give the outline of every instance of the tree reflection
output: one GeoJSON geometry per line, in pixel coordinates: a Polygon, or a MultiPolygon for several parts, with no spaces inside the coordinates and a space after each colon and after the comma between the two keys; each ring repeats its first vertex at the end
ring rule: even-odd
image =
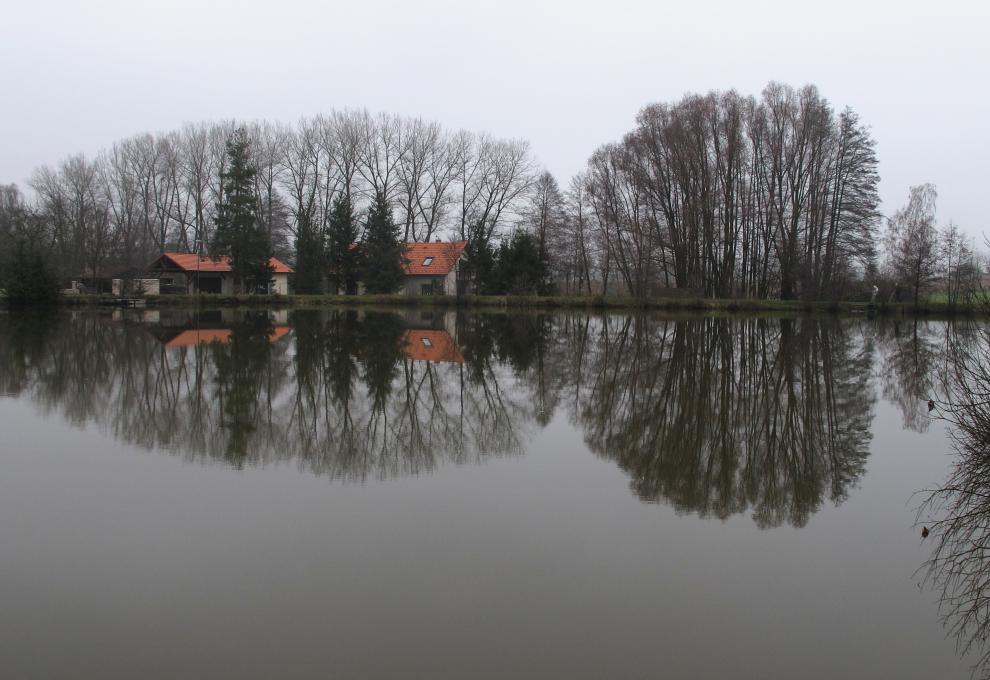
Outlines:
{"type": "Polygon", "coordinates": [[[945,339],[938,336],[935,324],[917,319],[897,319],[880,323],[877,327],[877,337],[884,350],[881,373],[884,397],[896,404],[902,412],[904,427],[916,432],[926,432],[931,422],[926,407],[928,400],[933,396],[937,377],[937,369],[944,354],[945,339]]]}
{"type": "Polygon", "coordinates": [[[271,348],[270,339],[275,331],[268,314],[264,312],[249,312],[238,318],[230,329],[229,342],[222,344],[218,342],[210,343],[208,347],[215,370],[216,398],[219,402],[220,426],[229,433],[225,449],[225,459],[240,466],[246,457],[258,422],[264,422],[271,412],[270,392],[265,392],[266,382],[271,376],[271,348]]]}
{"type": "Polygon", "coordinates": [[[810,320],[793,320],[709,318],[672,323],[659,322],[645,317],[610,318],[602,325],[587,354],[588,389],[577,400],[588,443],[602,455],[615,460],[631,477],[635,494],[647,501],[667,500],[681,511],[722,518],[751,509],[758,526],[769,527],[785,522],[801,526],[826,498],[837,504],[846,498],[849,488],[862,473],[867,455],[874,398],[867,382],[872,348],[857,341],[848,324],[810,320]]]}
{"type": "Polygon", "coordinates": [[[974,654],[974,674],[990,678],[990,513],[990,330],[957,324],[948,337],[947,354],[950,358],[943,376],[935,416],[946,421],[956,456],[950,475],[941,487],[928,493],[919,514],[930,530],[930,539],[934,544],[931,556],[924,568],[927,583],[940,594],[940,613],[961,654],[974,654]]]}
{"type": "Polygon", "coordinates": [[[826,501],[841,503],[864,470],[875,395],[869,382],[875,336],[852,322],[752,318],[663,319],[658,317],[519,314],[394,313],[346,309],[284,313],[164,311],[134,317],[63,313],[40,323],[12,316],[0,317],[0,384],[6,393],[25,393],[75,423],[97,422],[119,438],[141,446],[172,451],[192,459],[217,459],[237,467],[291,461],[314,473],[351,481],[424,473],[444,463],[465,463],[523,453],[533,432],[561,414],[581,429],[592,451],[615,462],[630,476],[634,492],[644,501],[669,503],[681,511],[722,518],[749,511],[760,526],[802,525],[826,501]]]}

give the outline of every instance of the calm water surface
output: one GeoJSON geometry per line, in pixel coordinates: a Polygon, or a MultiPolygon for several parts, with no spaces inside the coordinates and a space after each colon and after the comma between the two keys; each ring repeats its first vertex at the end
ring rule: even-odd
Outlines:
{"type": "Polygon", "coordinates": [[[944,322],[808,319],[334,312],[163,312],[0,315],[0,676],[14,678],[366,677],[761,678],[967,678],[979,653],[962,654],[940,617],[939,595],[920,571],[932,554],[915,523],[921,492],[945,482],[955,454],[941,422],[928,417],[927,400],[952,327],[944,322]]]}

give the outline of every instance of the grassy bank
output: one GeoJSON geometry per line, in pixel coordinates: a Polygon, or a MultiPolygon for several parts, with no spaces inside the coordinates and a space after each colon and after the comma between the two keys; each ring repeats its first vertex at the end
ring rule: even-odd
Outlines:
{"type": "MultiPolygon", "coordinates": [[[[204,294],[196,296],[177,295],[145,297],[147,307],[203,306],[208,307],[229,306],[308,307],[367,305],[434,308],[502,308],[615,310],[655,310],[709,312],[776,312],[810,314],[862,314],[869,311],[867,303],[843,301],[809,301],[667,298],[642,299],[627,297],[578,296],[465,296],[460,298],[449,296],[364,295],[356,296],[321,295],[297,295],[281,296],[243,295],[229,296],[204,294]]],[[[923,302],[917,308],[911,303],[879,303],[871,310],[880,315],[930,315],[934,316],[983,315],[987,313],[987,307],[978,303],[952,305],[935,300],[923,302]]],[[[110,296],[75,295],[62,297],[62,304],[73,306],[90,306],[113,305],[118,302],[110,296]]]]}

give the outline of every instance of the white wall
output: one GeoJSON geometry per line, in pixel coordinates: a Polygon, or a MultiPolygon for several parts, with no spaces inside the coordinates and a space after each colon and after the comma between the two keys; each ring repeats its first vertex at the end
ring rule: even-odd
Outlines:
{"type": "Polygon", "coordinates": [[[405,277],[402,289],[399,291],[403,294],[416,296],[421,295],[421,286],[435,281],[439,281],[439,290],[438,294],[453,296],[457,295],[457,275],[456,269],[450,271],[445,277],[423,276],[409,276],[405,277]]]}

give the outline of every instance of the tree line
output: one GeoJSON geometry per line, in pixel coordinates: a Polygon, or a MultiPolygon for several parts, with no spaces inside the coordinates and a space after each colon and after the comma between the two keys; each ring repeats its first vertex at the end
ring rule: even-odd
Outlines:
{"type": "Polygon", "coordinates": [[[887,296],[913,296],[937,279],[954,294],[970,287],[979,268],[974,249],[952,224],[939,230],[934,220],[935,190],[927,184],[913,189],[907,205],[886,220],[879,211],[876,143],[869,128],[851,108],[837,112],[813,85],[798,89],[771,82],[757,98],[730,91],[686,96],[677,102],[649,104],[638,113],[635,127],[619,141],[601,146],[565,188],[536,162],[527,142],[445,129],[437,123],[363,111],[336,111],[288,125],[266,122],[187,125],[175,132],[124,139],[92,159],[74,155],[55,167],[40,167],[30,179],[31,201],[12,185],[0,189],[0,246],[42,253],[64,279],[142,267],[164,250],[234,252],[245,233],[223,233],[231,221],[229,175],[241,161],[241,220],[262,249],[296,266],[295,290],[354,292],[361,274],[377,293],[397,287],[402,242],[441,239],[467,241],[467,270],[478,293],[570,293],[651,296],[675,287],[708,297],[824,299],[865,295],[877,284],[887,296]],[[351,244],[364,242],[381,260],[362,269],[351,244]]]}
{"type": "Polygon", "coordinates": [[[676,103],[649,104],[638,113],[635,127],[618,142],[601,145],[564,193],[549,174],[536,178],[526,223],[548,257],[551,280],[567,292],[608,292],[643,297],[662,294],[666,288],[690,289],[700,297],[733,298],[831,299],[869,296],[876,285],[886,299],[919,299],[919,293],[937,281],[952,303],[977,288],[981,267],[974,245],[951,223],[939,228],[935,218],[935,188],[928,184],[912,187],[907,204],[886,218],[879,210],[878,161],[873,133],[850,107],[837,112],[813,85],[798,89],[771,82],[757,98],[732,91],[686,96],[676,103]]]}
{"type": "Polygon", "coordinates": [[[603,255],[601,278],[618,277],[633,294],[646,294],[655,286],[696,288],[705,295],[720,297],[823,297],[851,280],[874,260],[878,220],[877,163],[874,140],[851,108],[837,114],[813,85],[798,90],[771,82],[758,99],[731,92],[688,96],[675,104],[650,104],[639,113],[636,127],[618,143],[603,146],[592,155],[584,180],[603,255]]]}
{"type": "MultiPolygon", "coordinates": [[[[388,220],[399,242],[433,240],[437,237],[491,240],[520,225],[524,199],[535,175],[535,161],[527,142],[462,131],[452,132],[433,122],[384,114],[375,116],[363,111],[339,111],[303,120],[293,126],[264,122],[244,125],[233,121],[194,125],[163,134],[146,134],[124,140],[90,160],[81,155],[71,156],[57,166],[37,168],[30,181],[31,201],[14,185],[5,185],[0,193],[0,237],[5,247],[16,241],[43,254],[62,277],[98,277],[111,270],[140,269],[163,251],[200,252],[216,242],[227,205],[228,172],[241,172],[249,182],[250,204],[239,205],[238,214],[249,214],[276,257],[294,263],[314,253],[314,243],[336,263],[331,279],[345,279],[352,275],[342,251],[362,237],[374,208],[388,220]],[[235,170],[234,148],[245,154],[244,167],[235,170]]],[[[234,244],[221,236],[227,250],[234,244]]]]}

